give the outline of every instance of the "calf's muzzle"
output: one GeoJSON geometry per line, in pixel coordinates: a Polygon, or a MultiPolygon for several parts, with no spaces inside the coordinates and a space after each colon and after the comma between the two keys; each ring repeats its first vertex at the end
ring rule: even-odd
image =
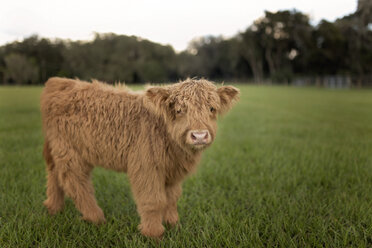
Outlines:
{"type": "Polygon", "coordinates": [[[211,139],[210,134],[208,130],[192,130],[188,132],[188,135],[187,140],[189,144],[194,145],[205,145],[210,143],[211,141],[211,139]]]}

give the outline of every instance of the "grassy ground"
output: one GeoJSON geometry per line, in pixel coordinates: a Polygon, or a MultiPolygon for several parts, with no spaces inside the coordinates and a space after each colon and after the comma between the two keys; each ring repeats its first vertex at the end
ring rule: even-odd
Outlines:
{"type": "Polygon", "coordinates": [[[181,228],[168,230],[160,244],[142,237],[136,229],[139,222],[126,175],[100,169],[95,169],[93,178],[98,201],[106,215],[108,223],[98,227],[82,221],[72,202],[67,199],[65,211],[51,218],[42,205],[45,195],[45,177],[44,164],[41,154],[43,141],[41,131],[39,107],[40,88],[0,88],[0,247],[110,247],[142,247],[146,246],[175,247],[372,247],[372,91],[345,90],[335,91],[322,89],[277,87],[240,86],[242,92],[241,101],[219,124],[219,132],[214,145],[206,151],[197,173],[185,181],[183,195],[179,203],[181,228]]]}

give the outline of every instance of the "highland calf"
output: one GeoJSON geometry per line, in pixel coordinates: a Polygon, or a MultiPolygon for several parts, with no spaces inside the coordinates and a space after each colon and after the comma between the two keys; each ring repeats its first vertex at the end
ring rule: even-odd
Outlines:
{"type": "Polygon", "coordinates": [[[105,168],[127,173],[138,212],[141,218],[140,230],[143,235],[153,237],[160,237],[164,231],[163,222],[174,225],[178,222],[177,201],[181,194],[181,184],[186,175],[194,170],[200,159],[202,151],[213,142],[216,135],[216,124],[217,116],[229,110],[233,102],[238,99],[239,90],[231,86],[223,86],[218,88],[208,81],[190,79],[173,85],[160,87],[150,87],[142,92],[133,92],[124,88],[115,88],[99,82],[90,83],[62,78],[52,78],[47,81],[41,97],[41,109],[45,142],[43,154],[47,165],[47,198],[44,203],[51,215],[63,209],[65,195],[71,198],[82,215],[83,219],[95,223],[105,222],[104,214],[97,204],[90,176],[94,166],[99,165],[105,168]]]}

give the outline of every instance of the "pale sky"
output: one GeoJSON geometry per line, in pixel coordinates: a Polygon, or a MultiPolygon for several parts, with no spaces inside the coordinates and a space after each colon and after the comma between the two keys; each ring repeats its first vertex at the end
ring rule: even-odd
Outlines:
{"type": "Polygon", "coordinates": [[[193,38],[208,35],[221,35],[228,37],[235,35],[238,31],[243,31],[256,19],[264,15],[264,10],[274,11],[295,8],[300,11],[309,14],[313,23],[317,23],[322,19],[333,21],[337,18],[352,13],[356,10],[357,0],[257,0],[253,1],[245,0],[187,0],[183,1],[175,0],[103,0],[99,1],[95,0],[84,1],[80,0],[1,0],[0,9],[0,45],[16,40],[20,40],[33,34],[37,34],[42,37],[53,38],[59,38],[75,40],[89,40],[93,38],[94,32],[104,33],[111,32],[118,34],[134,35],[163,44],[170,44],[178,51],[184,50],[193,38]]]}

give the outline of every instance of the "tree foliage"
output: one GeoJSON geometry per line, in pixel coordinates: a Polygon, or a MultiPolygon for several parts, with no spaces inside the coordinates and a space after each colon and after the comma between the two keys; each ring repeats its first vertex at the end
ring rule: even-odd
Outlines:
{"type": "Polygon", "coordinates": [[[193,77],[204,77],[216,80],[242,80],[252,79],[258,83],[267,80],[280,83],[288,83],[297,77],[320,77],[330,75],[341,75],[356,78],[360,85],[366,77],[370,79],[372,74],[372,22],[371,18],[372,6],[368,1],[360,0],[359,7],[355,13],[331,22],[323,20],[316,26],[311,24],[308,16],[296,10],[287,10],[275,12],[266,11],[263,17],[256,20],[245,30],[228,39],[221,36],[208,36],[196,38],[190,42],[188,48],[184,51],[176,53],[171,46],[166,46],[133,36],[109,34],[96,34],[92,41],[78,41],[50,40],[34,35],[20,42],[14,42],[0,47],[0,77],[2,83],[13,84],[42,83],[52,76],[76,77],[87,80],[94,78],[109,82],[122,81],[127,83],[160,82],[176,81],[180,78],[193,77]]]}
{"type": "Polygon", "coordinates": [[[39,74],[39,68],[35,64],[22,54],[8,54],[4,59],[5,66],[4,75],[4,80],[8,82],[12,82],[18,84],[29,84],[38,83],[39,74]]]}

